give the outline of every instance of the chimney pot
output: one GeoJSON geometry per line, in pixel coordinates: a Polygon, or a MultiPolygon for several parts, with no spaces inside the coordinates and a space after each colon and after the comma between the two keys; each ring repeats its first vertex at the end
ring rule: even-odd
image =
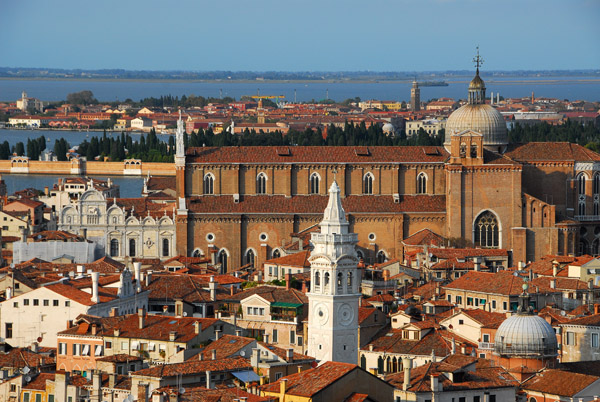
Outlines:
{"type": "Polygon", "coordinates": [[[217,358],[217,351],[216,349],[212,349],[211,352],[211,358],[212,360],[216,360],[217,358]]]}
{"type": "Polygon", "coordinates": [[[219,340],[220,339],[221,331],[217,329],[215,331],[215,340],[219,340]]]}

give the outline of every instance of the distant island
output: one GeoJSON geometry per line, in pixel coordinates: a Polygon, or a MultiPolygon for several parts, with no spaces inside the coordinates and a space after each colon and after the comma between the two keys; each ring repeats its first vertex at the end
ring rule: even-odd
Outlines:
{"type": "MultiPolygon", "coordinates": [[[[421,86],[447,86],[446,80],[459,79],[472,76],[472,70],[405,72],[346,71],[342,72],[298,72],[266,71],[262,72],[250,71],[162,71],[111,69],[92,70],[78,69],[0,67],[0,79],[62,79],[85,80],[164,80],[187,81],[215,81],[219,82],[236,81],[315,81],[338,82],[372,81],[376,82],[385,81],[410,81],[417,79],[421,86]]],[[[509,71],[486,71],[486,76],[491,77],[537,78],[544,77],[600,77],[600,70],[584,69],[586,70],[549,70],[539,71],[531,70],[509,71]]]]}

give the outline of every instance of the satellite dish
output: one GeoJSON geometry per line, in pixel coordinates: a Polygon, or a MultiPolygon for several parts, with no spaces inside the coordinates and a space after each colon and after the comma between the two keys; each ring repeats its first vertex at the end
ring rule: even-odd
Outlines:
{"type": "Polygon", "coordinates": [[[187,312],[183,312],[183,316],[185,317],[189,314],[187,312]]]}
{"type": "Polygon", "coordinates": [[[133,398],[131,394],[129,394],[124,400],[124,402],[133,402],[133,398]]]}
{"type": "Polygon", "coordinates": [[[25,366],[22,371],[23,371],[24,374],[28,374],[30,372],[30,368],[27,366],[25,366]]]}
{"type": "Polygon", "coordinates": [[[37,342],[39,343],[42,342],[43,338],[41,336],[37,338],[37,342]]]}
{"type": "Polygon", "coordinates": [[[561,312],[561,316],[565,316],[566,314],[566,313],[563,309],[561,312]]]}
{"type": "Polygon", "coordinates": [[[240,353],[240,354],[243,358],[246,354],[246,352],[242,350],[240,353]]]}
{"type": "Polygon", "coordinates": [[[184,389],[183,387],[179,389],[179,393],[182,394],[184,394],[186,390],[185,391],[185,387],[184,389]]]}
{"type": "Polygon", "coordinates": [[[30,376],[26,376],[25,379],[25,380],[28,384],[31,380],[31,377],[30,376]]]}

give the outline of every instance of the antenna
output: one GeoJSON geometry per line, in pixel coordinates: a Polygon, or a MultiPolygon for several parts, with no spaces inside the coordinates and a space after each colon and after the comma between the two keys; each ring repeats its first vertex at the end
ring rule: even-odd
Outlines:
{"type": "Polygon", "coordinates": [[[22,371],[24,374],[28,374],[30,372],[30,368],[27,366],[25,366],[22,371]]]}

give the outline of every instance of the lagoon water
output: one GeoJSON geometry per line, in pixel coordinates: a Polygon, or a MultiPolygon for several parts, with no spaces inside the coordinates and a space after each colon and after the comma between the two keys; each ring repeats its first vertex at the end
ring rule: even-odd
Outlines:
{"type": "MultiPolygon", "coordinates": [[[[20,98],[22,91],[26,91],[28,95],[45,101],[57,101],[66,99],[67,94],[90,89],[98,100],[108,102],[125,100],[129,98],[137,101],[143,98],[149,97],[192,95],[218,98],[222,89],[222,95],[239,99],[244,95],[256,95],[258,90],[262,95],[284,95],[287,102],[293,102],[295,98],[299,102],[329,98],[338,101],[358,97],[364,100],[371,99],[403,101],[410,99],[410,82],[337,83],[267,82],[196,82],[150,81],[101,81],[79,80],[40,80],[0,79],[0,100],[13,101],[20,98]]],[[[536,97],[549,97],[562,99],[596,101],[600,101],[600,77],[536,77],[523,79],[490,77],[484,76],[488,93],[493,92],[505,97],[526,97],[535,92],[536,97]]],[[[449,85],[442,87],[421,87],[421,99],[426,101],[433,98],[448,97],[457,99],[466,98],[469,78],[465,76],[464,80],[448,81],[449,85]]],[[[439,80],[437,76],[429,79],[439,80]]]]}

